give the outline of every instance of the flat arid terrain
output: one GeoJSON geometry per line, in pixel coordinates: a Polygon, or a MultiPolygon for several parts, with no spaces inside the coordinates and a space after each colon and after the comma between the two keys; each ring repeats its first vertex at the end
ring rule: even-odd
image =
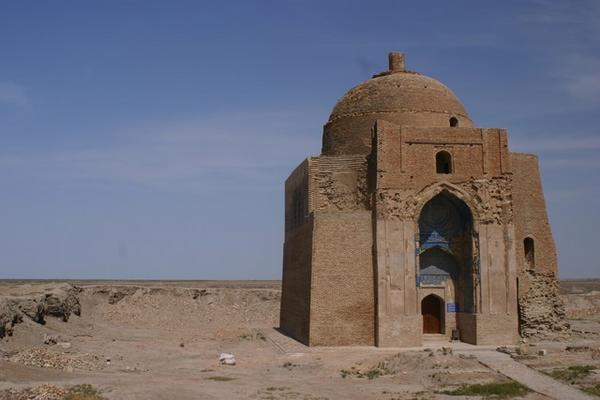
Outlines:
{"type": "Polygon", "coordinates": [[[448,343],[433,335],[420,349],[384,349],[372,347],[309,348],[278,332],[280,283],[273,281],[0,281],[0,399],[241,399],[478,399],[497,392],[500,398],[547,399],[593,398],[600,395],[600,280],[567,280],[560,283],[572,329],[570,337],[532,340],[497,350],[499,346],[476,347],[461,343],[448,343]],[[235,366],[220,362],[220,353],[231,353],[235,358],[235,366]]]}

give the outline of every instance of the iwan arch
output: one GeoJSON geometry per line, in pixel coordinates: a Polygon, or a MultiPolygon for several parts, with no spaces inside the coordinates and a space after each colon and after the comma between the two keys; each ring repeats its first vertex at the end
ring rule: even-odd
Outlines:
{"type": "Polygon", "coordinates": [[[548,222],[536,156],[510,152],[506,129],[476,128],[462,105],[450,89],[433,79],[405,69],[402,54],[390,53],[388,70],[353,88],[337,104],[324,128],[322,155],[304,160],[286,180],[284,262],[280,329],[307,345],[372,345],[394,347],[421,345],[424,335],[435,334],[476,344],[515,343],[520,334],[531,334],[532,326],[549,332],[564,330],[555,283],[557,268],[554,243],[548,222]]]}

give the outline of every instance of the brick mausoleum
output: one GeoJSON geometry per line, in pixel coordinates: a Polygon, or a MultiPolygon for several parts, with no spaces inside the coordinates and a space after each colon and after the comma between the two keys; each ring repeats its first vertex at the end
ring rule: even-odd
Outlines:
{"type": "Polygon", "coordinates": [[[475,127],[463,105],[450,89],[434,79],[405,69],[403,54],[390,53],[388,71],[376,75],[347,92],[335,106],[324,129],[321,155],[305,159],[285,182],[285,234],[280,327],[287,334],[308,345],[336,345],[420,346],[424,334],[458,335],[462,341],[475,344],[514,343],[519,337],[563,332],[568,329],[556,285],[557,260],[554,242],[548,221],[536,155],[510,152],[506,129],[475,127]]]}

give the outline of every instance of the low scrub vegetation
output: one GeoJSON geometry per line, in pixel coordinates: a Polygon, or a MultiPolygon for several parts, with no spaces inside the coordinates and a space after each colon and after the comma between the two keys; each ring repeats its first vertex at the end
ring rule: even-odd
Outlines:
{"type": "Polygon", "coordinates": [[[464,385],[457,389],[445,391],[441,392],[441,393],[453,396],[473,396],[494,397],[499,399],[503,399],[521,396],[523,396],[529,392],[528,388],[514,381],[509,382],[495,383],[482,384],[464,385]]]}
{"type": "Polygon", "coordinates": [[[105,397],[101,396],[100,391],[89,384],[83,384],[72,387],[68,390],[63,400],[105,400],[105,397]]]}
{"type": "Polygon", "coordinates": [[[353,367],[349,370],[341,370],[340,372],[343,379],[349,376],[353,376],[359,378],[366,378],[370,380],[384,376],[392,374],[389,370],[384,362],[381,362],[374,367],[364,371],[357,369],[353,367]]]}
{"type": "Polygon", "coordinates": [[[600,397],[600,384],[596,384],[595,386],[592,386],[584,388],[583,390],[588,393],[596,396],[600,397]]]}
{"type": "Polygon", "coordinates": [[[235,380],[235,378],[223,376],[210,376],[205,379],[219,382],[225,382],[235,380]]]}
{"type": "Polygon", "coordinates": [[[566,382],[575,383],[582,379],[587,377],[593,373],[595,367],[590,365],[585,365],[581,366],[571,366],[566,368],[562,368],[554,369],[550,371],[545,371],[545,373],[552,377],[566,382]]]}

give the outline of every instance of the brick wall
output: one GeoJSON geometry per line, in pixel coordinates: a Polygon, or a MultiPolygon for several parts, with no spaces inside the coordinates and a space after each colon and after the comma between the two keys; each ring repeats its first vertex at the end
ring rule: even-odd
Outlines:
{"type": "Polygon", "coordinates": [[[510,153],[514,171],[513,184],[513,204],[516,233],[516,244],[517,264],[520,272],[525,268],[525,254],[523,242],[528,235],[534,239],[535,257],[535,269],[557,273],[557,259],[555,245],[548,219],[537,158],[534,154],[510,153]]]}
{"type": "Polygon", "coordinates": [[[289,335],[307,345],[309,341],[310,301],[311,271],[313,230],[313,220],[311,215],[306,223],[296,229],[288,235],[284,244],[283,265],[282,288],[280,319],[280,328],[289,335]]]}
{"type": "Polygon", "coordinates": [[[351,212],[314,212],[315,219],[311,292],[310,345],[374,345],[374,321],[375,301],[372,250],[371,212],[367,211],[355,211],[351,212]]]}

